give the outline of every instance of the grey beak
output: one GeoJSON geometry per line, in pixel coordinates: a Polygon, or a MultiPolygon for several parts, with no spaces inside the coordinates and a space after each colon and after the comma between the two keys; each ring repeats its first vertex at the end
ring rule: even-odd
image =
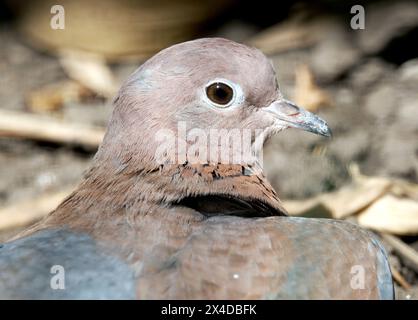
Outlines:
{"type": "Polygon", "coordinates": [[[322,119],[316,115],[304,109],[299,107],[293,103],[289,101],[284,99],[276,100],[263,110],[274,114],[280,122],[284,122],[287,126],[301,129],[310,132],[324,136],[329,137],[332,135],[331,131],[327,123],[322,119]]]}

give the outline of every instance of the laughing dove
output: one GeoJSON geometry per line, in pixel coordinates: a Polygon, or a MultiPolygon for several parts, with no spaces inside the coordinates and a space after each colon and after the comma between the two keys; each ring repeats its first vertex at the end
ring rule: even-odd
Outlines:
{"type": "Polygon", "coordinates": [[[272,64],[259,50],[224,39],[212,38],[182,43],[161,51],[136,70],[123,85],[114,101],[114,110],[104,140],[83,180],[75,191],[42,221],[0,247],[0,298],[93,299],[124,298],[157,299],[393,299],[393,287],[391,274],[384,250],[372,234],[351,223],[333,220],[288,217],[277,195],[263,173],[261,155],[263,142],[271,135],[289,127],[295,127],[329,137],[330,131],[325,121],[284,99],[279,90],[272,64]]]}

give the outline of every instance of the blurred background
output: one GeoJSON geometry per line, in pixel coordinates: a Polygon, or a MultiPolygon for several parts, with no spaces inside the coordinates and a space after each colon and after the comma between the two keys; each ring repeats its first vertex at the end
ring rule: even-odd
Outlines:
{"type": "Polygon", "coordinates": [[[267,175],[292,215],[328,217],[353,221],[375,232],[382,240],[389,254],[399,299],[418,299],[418,1],[348,1],[326,0],[305,1],[169,0],[60,0],[4,1],[0,1],[0,242],[47,214],[70,192],[81,178],[100,142],[112,108],[112,98],[122,81],[144,61],[159,50],[175,43],[206,36],[219,36],[258,47],[271,58],[278,74],[279,85],[286,96],[327,120],[334,133],[332,140],[294,130],[283,132],[268,142],[264,154],[264,163],[267,175]]]}

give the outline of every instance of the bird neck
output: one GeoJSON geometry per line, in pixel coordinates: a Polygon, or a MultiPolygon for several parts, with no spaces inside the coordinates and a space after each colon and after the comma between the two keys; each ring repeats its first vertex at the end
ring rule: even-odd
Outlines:
{"type": "Polygon", "coordinates": [[[81,184],[51,215],[50,221],[57,221],[52,224],[71,224],[79,218],[89,216],[89,220],[95,223],[107,217],[123,216],[127,214],[139,217],[147,215],[151,212],[158,215],[159,208],[166,208],[185,207],[195,210],[204,215],[232,215],[256,217],[278,215],[286,215],[286,211],[282,206],[275,192],[262,173],[254,168],[237,165],[191,165],[187,165],[134,169],[126,169],[119,172],[111,172],[109,168],[102,166],[93,166],[81,184]]]}

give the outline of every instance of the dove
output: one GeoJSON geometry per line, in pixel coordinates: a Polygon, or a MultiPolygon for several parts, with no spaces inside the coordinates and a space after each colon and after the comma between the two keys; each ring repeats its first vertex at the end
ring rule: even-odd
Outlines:
{"type": "Polygon", "coordinates": [[[221,38],[204,38],[174,45],[159,52],[144,63],[124,82],[113,102],[114,109],[102,143],[78,187],[52,212],[42,220],[3,244],[0,249],[0,297],[4,299],[394,299],[390,267],[384,249],[373,234],[350,222],[289,216],[262,170],[262,145],[270,136],[288,128],[296,128],[327,137],[332,133],[324,120],[285,99],[280,91],[273,66],[269,59],[258,49],[221,38]]]}

